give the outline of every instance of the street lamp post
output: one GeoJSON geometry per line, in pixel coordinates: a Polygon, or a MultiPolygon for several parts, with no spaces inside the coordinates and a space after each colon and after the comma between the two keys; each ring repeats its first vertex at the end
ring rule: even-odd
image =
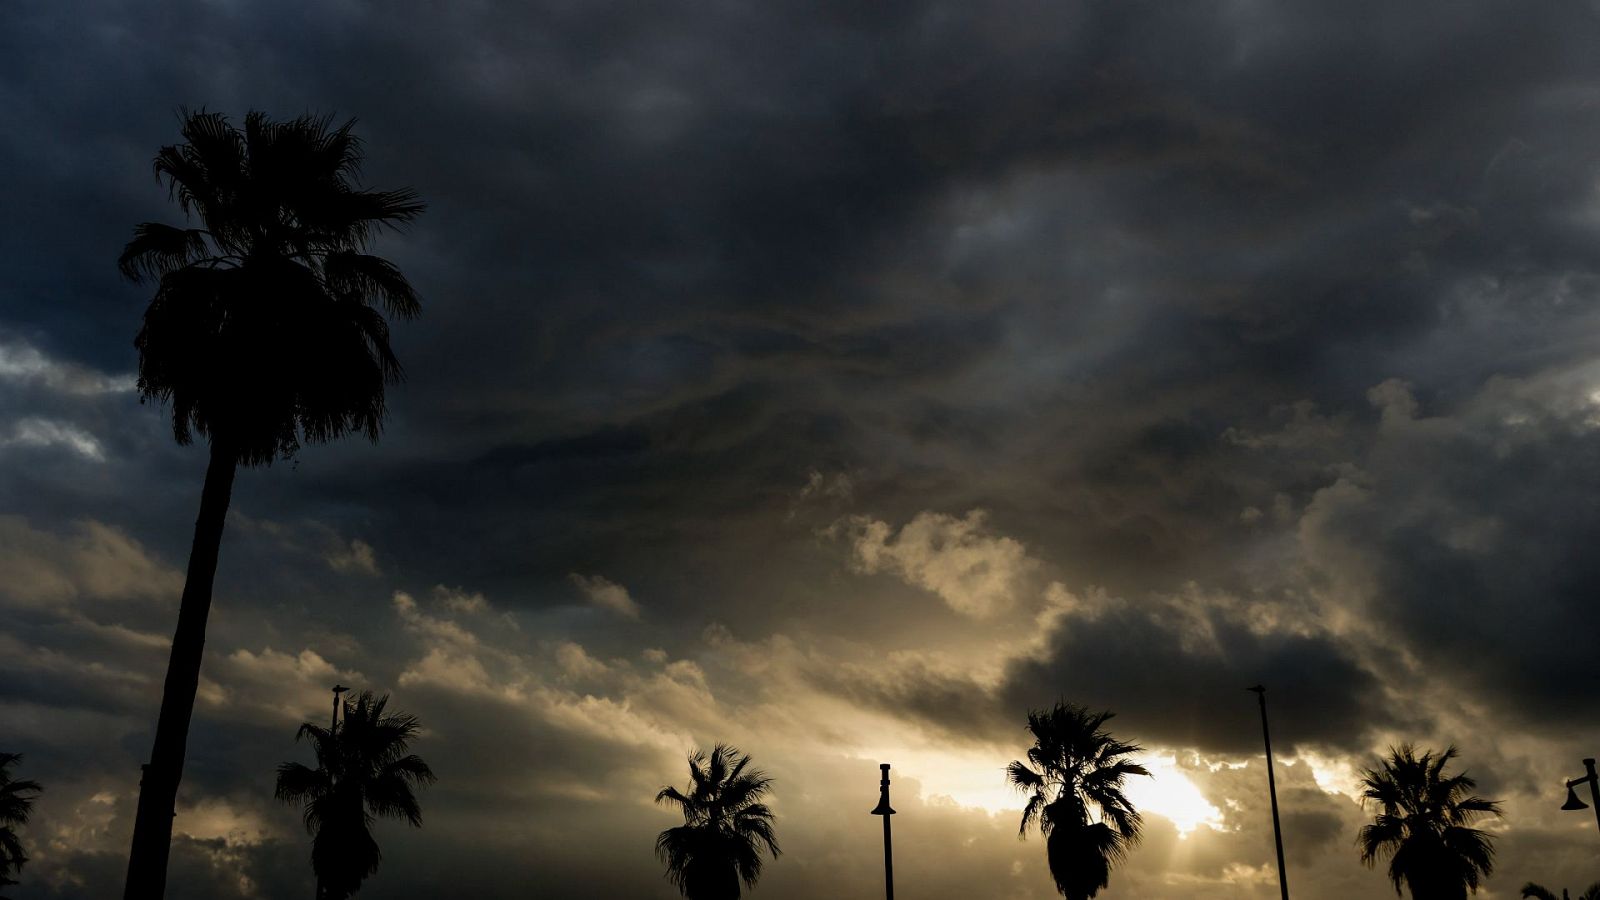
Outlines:
{"type": "Polygon", "coordinates": [[[1279,882],[1282,900],[1289,900],[1280,820],[1275,785],[1274,763],[1271,748],[1266,707],[1264,686],[1259,685],[1246,689],[1258,694],[1269,777],[1269,791],[1273,821],[1279,882]]]}
{"type": "MultiPolygon", "coordinates": [[[[332,712],[330,723],[330,737],[336,731],[339,711],[341,694],[351,689],[338,683],[331,690],[333,695],[332,712]]],[[[316,900],[323,900],[329,895],[319,874],[316,883],[315,894],[316,900]]]]}
{"type": "Polygon", "coordinates": [[[1575,810],[1587,808],[1588,804],[1583,803],[1577,796],[1574,789],[1577,784],[1588,783],[1593,801],[1598,825],[1600,825],[1600,777],[1596,771],[1596,759],[1588,758],[1582,761],[1585,766],[1587,774],[1583,777],[1569,780],[1565,783],[1568,790],[1568,798],[1561,808],[1565,810],[1575,810]]]}
{"type": "Polygon", "coordinates": [[[891,831],[890,817],[896,813],[890,805],[889,794],[889,776],[890,764],[884,763],[879,765],[881,770],[880,793],[880,801],[871,814],[881,816],[883,820],[886,900],[894,900],[891,831]]]}
{"type": "Polygon", "coordinates": [[[336,728],[341,694],[349,690],[347,687],[337,684],[332,688],[333,698],[333,711],[330,726],[330,733],[336,728]]]}

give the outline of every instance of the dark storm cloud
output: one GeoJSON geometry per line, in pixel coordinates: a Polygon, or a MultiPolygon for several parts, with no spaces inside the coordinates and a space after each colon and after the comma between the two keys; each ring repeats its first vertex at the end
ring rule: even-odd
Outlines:
{"type": "Polygon", "coordinates": [[[1088,614],[1068,614],[1046,633],[1044,647],[1009,661],[999,686],[982,685],[964,670],[905,660],[881,670],[821,669],[810,674],[816,685],[931,729],[949,739],[993,745],[1014,742],[1024,710],[1047,709],[1062,699],[1118,713],[1117,732],[1147,746],[1196,748],[1204,753],[1233,758],[1254,752],[1261,744],[1256,702],[1244,689],[1259,682],[1272,685],[1274,732],[1283,751],[1346,752],[1368,747],[1374,734],[1400,727],[1425,735],[1437,726],[1426,713],[1396,710],[1395,694],[1346,638],[1331,633],[1307,632],[1290,607],[1184,595],[1135,603],[1102,598],[1088,614]]]}
{"type": "Polygon", "coordinates": [[[1166,746],[1197,747],[1209,752],[1239,754],[1253,751],[1259,743],[1255,705],[1243,689],[1262,682],[1290,702],[1273,705],[1274,730],[1281,746],[1350,749],[1366,746],[1368,730],[1392,725],[1382,684],[1331,637],[1251,632],[1246,623],[1219,616],[1207,617],[1203,646],[1195,646],[1197,622],[1129,609],[1117,611],[1091,623],[1069,623],[1055,639],[1048,662],[1019,664],[1010,671],[1002,697],[1006,708],[1047,708],[1063,695],[1096,708],[1117,710],[1121,728],[1133,729],[1143,742],[1166,746]]]}
{"type": "MultiPolygon", "coordinates": [[[[441,480],[459,488],[450,509],[509,507],[504,514],[467,516],[468,540],[542,527],[508,521],[527,506],[564,520],[578,506],[635,528],[640,501],[738,514],[758,485],[828,454],[843,464],[905,468],[883,448],[886,433],[948,449],[944,467],[982,466],[1005,450],[985,419],[1014,420],[1015,397],[952,398],[983,364],[1071,351],[1080,325],[1119,335],[1103,360],[1064,375],[1147,396],[1201,379],[1218,387],[1172,419],[1134,421],[1071,454],[1042,473],[1097,484],[1112,475],[1092,459],[1141,459],[1176,426],[1205,436],[1254,399],[1260,407],[1310,394],[1345,401],[1377,380],[1362,372],[1437,320],[1436,286],[1401,274],[1420,255],[1457,255],[1481,271],[1524,245],[1587,265],[1568,216],[1533,203],[1576,195],[1530,184],[1578,183],[1584,158],[1540,144],[1523,105],[1502,97],[1557,93],[1581,72],[1581,29],[1558,10],[1452,9],[1450,17],[1374,6],[1365,17],[1302,8],[1021,5],[981,13],[905,4],[865,13],[783,10],[681,14],[607,4],[577,10],[341,9],[318,16],[215,6],[172,7],[171,20],[193,23],[170,42],[128,19],[78,34],[78,50],[125,74],[118,110],[195,102],[196,75],[236,52],[214,103],[341,107],[362,113],[373,148],[373,179],[417,183],[435,211],[400,247],[432,302],[428,318],[402,338],[416,379],[397,399],[399,437],[456,430],[457,463],[430,456],[414,474],[383,468],[355,503],[390,511],[441,480]],[[449,471],[616,428],[688,450],[601,493],[547,461],[510,480],[449,471]],[[951,254],[961,197],[1013,184],[1026,213],[995,242],[951,254]],[[1112,285],[1125,296],[1114,311],[1088,318],[1112,285]],[[574,494],[571,506],[550,502],[552,480],[574,494]],[[751,462],[732,471],[707,445],[751,462]],[[1007,338],[1020,327],[1036,334],[1025,347],[1007,338]],[[1446,225],[1459,205],[1473,227],[1446,225]]],[[[17,45],[20,65],[77,88],[54,99],[81,121],[103,122],[107,97],[83,89],[62,38],[17,45]]],[[[1105,417],[1102,393],[1090,404],[1028,404],[1044,432],[1105,417]]],[[[118,170],[98,168],[109,197],[137,196],[131,147],[118,170]]],[[[319,494],[352,474],[347,463],[291,486],[297,496],[319,494]]],[[[126,222],[163,215],[150,189],[144,206],[93,217],[126,222]]],[[[50,321],[42,308],[18,291],[17,319],[36,330],[50,321]]],[[[135,291],[107,284],[95,303],[136,309],[135,291]]],[[[152,147],[169,136],[149,122],[123,144],[152,147]]],[[[32,183],[41,205],[78,169],[32,183]]],[[[52,22],[42,6],[24,21],[52,22]]]]}
{"type": "Polygon", "coordinates": [[[1399,395],[1408,413],[1393,413],[1366,462],[1367,476],[1351,489],[1330,492],[1318,501],[1315,540],[1355,553],[1350,561],[1369,570],[1375,587],[1365,610],[1413,650],[1427,674],[1463,685],[1524,727],[1542,728],[1594,714],[1595,704],[1582,688],[1591,670],[1583,621],[1600,574],[1590,548],[1600,525],[1589,499],[1600,484],[1594,410],[1595,370],[1585,367],[1564,377],[1530,384],[1500,381],[1465,403],[1431,416],[1426,408],[1412,412],[1409,394],[1399,395]]]}

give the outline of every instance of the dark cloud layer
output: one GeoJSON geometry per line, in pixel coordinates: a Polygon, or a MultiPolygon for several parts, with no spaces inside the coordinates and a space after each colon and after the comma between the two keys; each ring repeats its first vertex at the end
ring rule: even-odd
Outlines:
{"type": "Polygon", "coordinates": [[[1193,622],[1163,622],[1161,615],[1120,614],[1109,616],[1081,629],[1069,626],[1052,647],[1048,661],[1023,664],[1010,673],[1004,697],[1009,708],[1042,708],[1054,703],[1057,695],[1068,695],[1101,708],[1125,711],[1126,726],[1163,745],[1200,747],[1229,754],[1249,753],[1260,742],[1252,727],[1256,713],[1243,690],[1254,684],[1271,683],[1274,700],[1280,694],[1289,701],[1274,709],[1279,742],[1289,747],[1322,744],[1355,750],[1366,745],[1369,731],[1393,727],[1386,694],[1378,680],[1330,639],[1277,634],[1254,635],[1235,622],[1211,622],[1213,646],[1196,647],[1191,643],[1193,622]]]}

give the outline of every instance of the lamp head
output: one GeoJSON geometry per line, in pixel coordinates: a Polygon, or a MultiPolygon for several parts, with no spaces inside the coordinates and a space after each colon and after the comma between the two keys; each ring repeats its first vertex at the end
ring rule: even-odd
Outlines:
{"type": "Polygon", "coordinates": [[[1245,689],[1248,691],[1264,695],[1265,691],[1264,686],[1259,684],[1245,689]]]}
{"type": "Polygon", "coordinates": [[[882,763],[880,767],[882,777],[880,783],[880,801],[870,814],[875,815],[888,816],[896,813],[889,804],[889,776],[890,764],[882,763]]]}
{"type": "Polygon", "coordinates": [[[1581,801],[1576,794],[1572,786],[1568,785],[1568,797],[1560,809],[1568,811],[1585,809],[1589,806],[1581,801]]]}

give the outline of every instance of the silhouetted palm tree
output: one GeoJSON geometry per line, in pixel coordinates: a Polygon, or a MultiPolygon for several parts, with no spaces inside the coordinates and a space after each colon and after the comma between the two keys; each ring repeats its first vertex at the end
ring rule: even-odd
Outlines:
{"type": "MultiPolygon", "coordinates": [[[[1564,888],[1561,897],[1557,898],[1554,892],[1533,882],[1529,882],[1522,887],[1520,895],[1523,898],[1534,898],[1534,900],[1571,900],[1570,896],[1564,888]]],[[[1600,882],[1596,882],[1588,887],[1576,900],[1600,900],[1600,882]]]]}
{"type": "Polygon", "coordinates": [[[699,750],[689,756],[690,781],[685,794],[670,786],[660,790],[655,801],[676,804],[682,811],[686,824],[661,831],[656,844],[657,855],[667,867],[667,877],[689,900],[732,900],[741,896],[740,884],[753,889],[762,869],[761,850],[766,849],[774,859],[781,853],[773,832],[774,813],[760,800],[769,793],[773,781],[758,769],[749,768],[750,758],[733,747],[717,744],[709,756],[699,750]]]}
{"type": "Polygon", "coordinates": [[[308,722],[300,727],[296,739],[310,737],[318,766],[314,769],[291,762],[278,766],[276,797],[284,802],[302,804],[304,825],[313,836],[312,867],[318,881],[317,900],[342,900],[358,891],[364,879],[376,872],[382,856],[370,829],[377,817],[404,819],[414,827],[421,827],[421,810],[413,788],[434,783],[435,775],[420,757],[406,753],[420,726],[414,715],[385,712],[388,695],[374,699],[371,691],[364,691],[353,700],[345,700],[343,720],[329,730],[308,722]]]}
{"type": "Polygon", "coordinates": [[[362,190],[355,185],[363,155],[350,121],[335,128],[328,118],[305,117],[278,122],[251,111],[240,130],[219,113],[186,113],[180,129],[185,143],[160,149],[153,169],[187,216],[198,216],[201,228],[183,228],[149,222],[139,225],[118,261],[122,274],[136,281],[159,281],[134,344],[140,353],[138,385],[142,399],[171,404],[175,439],[187,445],[196,433],[209,440],[210,454],[152,752],[142,780],[124,897],[145,900],[163,895],[173,816],[198,680],[218,552],[236,467],[264,465],[293,453],[302,441],[323,442],[357,431],[376,441],[385,415],[385,386],[401,378],[401,366],[389,347],[387,321],[374,302],[394,318],[411,319],[421,308],[412,288],[395,265],[363,251],[379,230],[413,220],[424,208],[411,191],[362,190]]]}
{"type": "Polygon", "coordinates": [[[1408,888],[1414,900],[1465,900],[1493,870],[1493,836],[1470,825],[1483,816],[1501,814],[1498,803],[1471,795],[1477,783],[1463,773],[1447,775],[1443,769],[1458,753],[1453,746],[1436,755],[1430,750],[1418,756],[1412,744],[1392,749],[1379,769],[1365,769],[1362,780],[1362,801],[1377,806],[1373,823],[1361,827],[1357,841],[1362,861],[1372,868],[1382,856],[1390,857],[1388,873],[1398,895],[1408,888]]]}
{"type": "Polygon", "coordinates": [[[19,753],[0,753],[0,888],[18,883],[12,876],[20,874],[21,868],[28,860],[15,829],[28,821],[36,795],[43,789],[36,781],[11,778],[10,768],[23,759],[19,753]]]}
{"type": "Polygon", "coordinates": [[[1046,839],[1049,867],[1059,892],[1069,900],[1087,900],[1109,885],[1110,871],[1139,839],[1142,818],[1122,791],[1126,777],[1151,775],[1143,766],[1126,758],[1143,748],[1116,740],[1101,727],[1115,715],[1109,712],[1093,713],[1078,705],[1059,703],[1050,711],[1030,711],[1027,726],[1036,743],[1027,753],[1028,762],[1014,761],[1007,767],[1008,780],[1016,788],[1031,795],[1023,811],[1018,837],[1025,839],[1029,826],[1036,823],[1046,839]]]}

